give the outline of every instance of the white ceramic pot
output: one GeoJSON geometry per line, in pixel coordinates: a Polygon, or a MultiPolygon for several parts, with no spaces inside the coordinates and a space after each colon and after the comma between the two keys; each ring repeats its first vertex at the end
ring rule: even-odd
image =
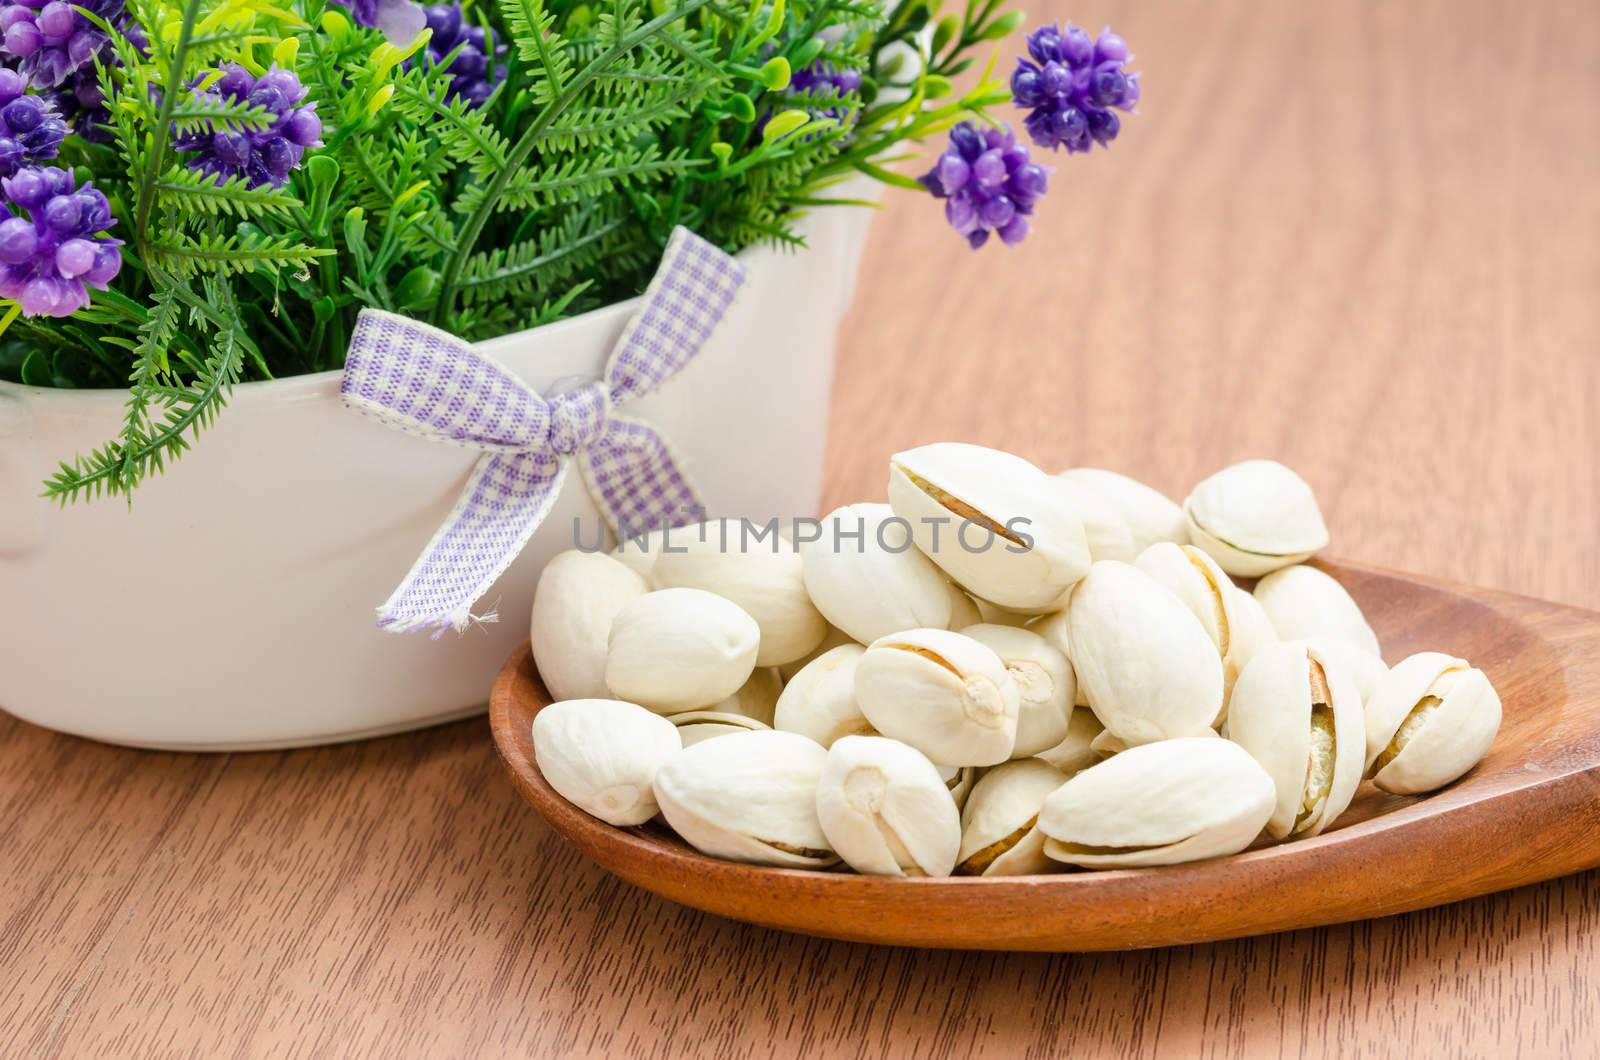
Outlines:
{"type": "MultiPolygon", "coordinates": [[[[544,561],[573,542],[575,518],[584,520],[584,541],[595,542],[598,517],[576,475],[524,554],[479,605],[497,607],[502,621],[438,639],[380,632],[374,616],[453,505],[477,454],[405,435],[343,407],[338,372],[237,386],[229,406],[189,455],[137,489],[131,508],[117,498],[60,508],[40,497],[40,484],[58,461],[103,443],[118,431],[124,394],[34,389],[0,383],[0,708],[41,726],[121,744],[188,750],[256,749],[330,742],[405,730],[479,711],[498,666],[526,636],[534,582],[544,561]]],[[[840,208],[807,219],[807,251],[746,250],[749,281],[706,349],[680,375],[627,410],[656,424],[685,459],[712,513],[766,518],[816,514],[837,327],[848,305],[870,210],[840,208]]],[[[566,376],[598,377],[635,301],[482,344],[540,391],[566,376]]]]}

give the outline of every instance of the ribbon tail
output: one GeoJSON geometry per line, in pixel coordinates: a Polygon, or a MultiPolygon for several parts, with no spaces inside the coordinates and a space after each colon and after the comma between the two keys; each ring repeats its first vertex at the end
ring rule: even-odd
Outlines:
{"type": "Polygon", "coordinates": [[[554,505],[567,474],[566,461],[544,452],[490,453],[479,460],[455,506],[392,596],[378,610],[378,626],[392,632],[409,632],[423,629],[464,631],[475,622],[492,621],[491,616],[473,616],[471,608],[515,560],[554,505]]]}
{"type": "Polygon", "coordinates": [[[613,412],[603,432],[579,457],[581,472],[589,492],[606,523],[619,540],[664,527],[675,527],[703,520],[706,509],[686,472],[684,463],[661,434],[646,423],[613,412]]]}

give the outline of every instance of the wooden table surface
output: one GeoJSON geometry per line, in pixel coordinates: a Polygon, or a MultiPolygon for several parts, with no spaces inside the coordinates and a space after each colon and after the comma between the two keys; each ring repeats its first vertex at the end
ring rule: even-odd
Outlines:
{"type": "MultiPolygon", "coordinates": [[[[880,495],[887,453],[920,442],[953,437],[1017,449],[1043,464],[1120,467],[1175,494],[1225,462],[1266,454],[1296,465],[1318,489],[1340,554],[1600,609],[1600,6],[1576,2],[1277,3],[1048,1],[1046,15],[1117,25],[1148,72],[1143,110],[1111,152],[1060,159],[1036,234],[1021,248],[968,254],[928,201],[898,194],[875,228],[842,344],[825,503],[880,495]]],[[[0,715],[0,1052],[8,1056],[658,1054],[1065,1053],[1080,1055],[1593,1055],[1600,1030],[1600,876],[1594,873],[1427,912],[1334,928],[1183,949],[1087,957],[895,951],[789,937],[691,914],[618,883],[578,860],[511,791],[481,720],[322,751],[204,757],[123,751],[48,733],[0,715]]]]}

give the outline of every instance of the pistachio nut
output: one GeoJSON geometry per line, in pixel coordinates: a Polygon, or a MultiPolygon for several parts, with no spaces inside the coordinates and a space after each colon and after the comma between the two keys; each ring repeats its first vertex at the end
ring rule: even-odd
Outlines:
{"type": "MultiPolygon", "coordinates": [[[[1027,627],[1038,634],[1064,654],[1070,662],[1072,656],[1070,637],[1070,612],[1066,609],[1061,609],[1035,618],[1027,627]]],[[[1077,681],[1075,705],[1081,707],[1088,707],[1088,701],[1082,681],[1077,681]]]]}
{"type": "MultiPolygon", "coordinates": [[[[1097,761],[1113,756],[1129,749],[1129,744],[1109,730],[1102,730],[1089,742],[1088,749],[1097,761]]],[[[1209,728],[1196,733],[1196,738],[1211,738],[1220,735],[1214,730],[1209,728]]]]}
{"type": "Polygon", "coordinates": [[[1259,608],[1253,599],[1237,588],[1212,558],[1195,546],[1163,542],[1152,545],[1139,555],[1136,566],[1179,598],[1200,623],[1216,648],[1223,665],[1224,705],[1239,673],[1262,644],[1278,639],[1268,623],[1262,622],[1259,608]]]}
{"type": "Polygon", "coordinates": [[[668,716],[666,720],[676,727],[683,747],[688,747],[711,738],[745,732],[766,730],[770,727],[753,718],[736,713],[709,710],[684,712],[668,716]]]}
{"type": "Polygon", "coordinates": [[[607,644],[612,622],[621,609],[650,590],[643,578],[608,555],[570,550],[556,555],[546,564],[538,579],[531,616],[531,643],[534,660],[544,684],[554,700],[605,698],[610,695],[605,682],[607,644]]]}
{"type": "Polygon", "coordinates": [[[680,736],[671,722],[634,704],[608,699],[581,699],[551,703],[536,714],[532,728],[536,763],[545,780],[564,798],[591,815],[614,825],[626,827],[644,823],[658,812],[652,784],[661,765],[680,752],[680,736]]]}
{"type": "Polygon", "coordinates": [[[1127,746],[1201,733],[1215,721],[1223,705],[1223,666],[1218,651],[1201,623],[1173,593],[1134,565],[1102,560],[1073,592],[1069,609],[1071,657],[1079,683],[1101,723],[1127,746]]]}
{"type": "Polygon", "coordinates": [[[732,695],[714,704],[708,705],[704,709],[709,711],[742,715],[747,718],[760,722],[763,727],[773,727],[776,704],[783,688],[783,683],[777,669],[769,667],[757,667],[746,682],[732,695]]]}
{"type": "MultiPolygon", "coordinates": [[[[1012,611],[982,599],[973,599],[979,618],[967,626],[985,624],[1020,628],[1027,625],[1038,616],[1012,611]]],[[[950,626],[954,629],[959,630],[967,627],[950,626]]]]}
{"type": "Polygon", "coordinates": [[[1500,698],[1485,674],[1463,660],[1439,653],[1421,653],[1400,661],[1378,684],[1369,702],[1366,715],[1366,763],[1376,787],[1395,794],[1414,794],[1438,789],[1465,774],[1483,758],[1499,729],[1502,713],[1500,698]]]}
{"type": "Polygon", "coordinates": [[[1314,836],[1330,825],[1348,806],[1361,779],[1365,756],[1365,718],[1358,687],[1338,655],[1316,640],[1274,644],[1260,651],[1235,684],[1228,715],[1229,738],[1250,753],[1272,778],[1276,789],[1275,805],[1266,829],[1272,837],[1314,836]]]}
{"type": "Polygon", "coordinates": [[[1295,473],[1280,463],[1267,460],[1250,460],[1227,468],[1200,482],[1187,499],[1184,506],[1191,542],[1210,554],[1229,575],[1256,577],[1303,561],[1328,544],[1328,533],[1311,487],[1295,473]]]}
{"type": "Polygon", "coordinates": [[[823,640],[816,649],[799,659],[777,667],[781,680],[786,683],[789,681],[807,665],[816,658],[838,646],[858,643],[849,636],[836,628],[830,626],[823,640]]]}
{"type": "Polygon", "coordinates": [[[1075,707],[1069,719],[1067,733],[1060,743],[1034,755],[1069,776],[1098,762],[1101,756],[1093,745],[1105,730],[1093,711],[1085,707],[1075,707]]]}
{"type": "Polygon", "coordinates": [[[1064,496],[1072,510],[1079,516],[1083,526],[1092,562],[1107,559],[1132,562],[1138,554],[1132,533],[1123,517],[1099,492],[1063,475],[1057,475],[1050,478],[1053,488],[1064,496]]]}
{"type": "Polygon", "coordinates": [[[654,789],[663,817],[676,833],[700,852],[729,860],[793,868],[814,868],[838,862],[821,827],[817,812],[817,788],[828,753],[816,743],[796,734],[770,730],[747,732],[706,740],[684,749],[666,761],[656,773],[654,789]]]}
{"type": "Polygon", "coordinates": [[[1102,760],[1129,749],[1129,744],[1110,730],[1103,730],[1089,743],[1089,749],[1095,756],[1097,760],[1102,760]]]}
{"type": "Polygon", "coordinates": [[[857,644],[845,644],[830,650],[807,665],[784,688],[778,699],[773,724],[775,728],[804,735],[826,748],[843,736],[876,734],[857,704],[855,690],[856,668],[866,649],[857,644]]]}
{"type": "Polygon", "coordinates": [[[1282,640],[1329,637],[1347,640],[1373,655],[1381,657],[1379,641],[1357,603],[1339,582],[1321,570],[1301,563],[1272,572],[1261,578],[1254,591],[1254,596],[1282,640]]]}
{"type": "Polygon", "coordinates": [[[633,537],[626,538],[620,541],[610,555],[637,573],[654,587],[653,580],[654,568],[669,533],[677,534],[681,531],[661,528],[633,537]]]}
{"type": "Polygon", "coordinates": [[[874,640],[856,664],[855,683],[856,700],[864,716],[880,734],[911,744],[939,766],[992,765],[1009,759],[1016,740],[1019,694],[1011,675],[995,652],[972,638],[945,630],[917,629],[874,640]]]}
{"type": "Polygon", "coordinates": [[[1014,611],[1040,613],[1057,608],[1063,595],[1087,570],[1091,559],[1081,520],[1063,494],[1050,488],[1048,477],[1034,465],[1009,453],[961,443],[936,443],[892,456],[887,496],[895,514],[910,524],[916,546],[960,585],[974,595],[1014,611]]]}
{"type": "Polygon", "coordinates": [[[961,837],[960,815],[937,769],[922,753],[898,741],[875,736],[845,736],[829,748],[816,793],[817,815],[830,845],[850,867],[860,873],[890,876],[948,876],[953,869],[961,837]]]}
{"type": "Polygon", "coordinates": [[[1038,816],[1038,827],[1045,835],[1044,853],[1055,860],[1090,868],[1168,865],[1227,855],[1243,850],[1256,838],[1274,809],[1274,783],[1258,763],[1238,745],[1218,738],[1186,737],[1139,745],[1076,774],[1046,798],[1038,816]]]}
{"type": "Polygon", "coordinates": [[[604,680],[613,695],[665,714],[700,708],[735,694],[751,676],[757,654],[760,632],[755,620],[735,604],[713,593],[691,588],[671,588],[644,594],[621,609],[611,625],[604,680]]]}
{"type": "Polygon", "coordinates": [[[821,538],[801,544],[804,585],[816,607],[829,622],[862,644],[908,628],[948,628],[954,594],[948,579],[938,567],[912,545],[908,525],[896,518],[888,504],[855,504],[837,509],[822,520],[821,538]]]}
{"type": "Polygon", "coordinates": [[[1335,637],[1324,636],[1316,638],[1324,649],[1339,659],[1356,684],[1363,703],[1368,705],[1374,692],[1389,670],[1381,658],[1348,640],[1335,637]]]}
{"type": "Polygon", "coordinates": [[[961,633],[987,646],[999,656],[1016,685],[1019,705],[1016,739],[1011,758],[1027,757],[1056,746],[1066,737],[1077,691],[1074,671],[1066,656],[1042,637],[1027,629],[1002,625],[980,624],[963,629],[961,633]]]}
{"type": "Polygon", "coordinates": [[[712,592],[733,602],[755,619],[761,634],[756,666],[778,666],[801,658],[818,646],[827,632],[827,624],[805,589],[802,559],[787,540],[774,529],[758,540],[757,528],[740,520],[725,519],[674,529],[655,564],[653,577],[657,588],[693,588],[712,592]]]}
{"type": "Polygon", "coordinates": [[[1045,838],[1036,825],[1044,800],[1068,780],[1067,775],[1035,757],[1007,762],[985,773],[976,783],[961,814],[960,848],[955,872],[964,875],[1008,876],[1047,873],[1060,867],[1043,853],[1045,838]]]}
{"type": "Polygon", "coordinates": [[[946,628],[957,630],[985,621],[978,601],[959,588],[952,584],[951,618],[946,628]]]}
{"type": "Polygon", "coordinates": [[[940,775],[958,810],[963,808],[980,772],[976,767],[950,767],[938,766],[940,775]]]}
{"type": "Polygon", "coordinates": [[[1074,468],[1061,473],[1061,478],[1095,492],[1120,515],[1130,533],[1135,556],[1156,542],[1166,541],[1180,544],[1189,543],[1188,527],[1182,509],[1164,494],[1132,478],[1112,471],[1095,468],[1074,468]]]}

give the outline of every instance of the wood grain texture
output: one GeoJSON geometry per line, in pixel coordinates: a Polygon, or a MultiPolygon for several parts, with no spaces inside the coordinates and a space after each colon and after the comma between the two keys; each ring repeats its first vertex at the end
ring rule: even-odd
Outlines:
{"type": "MultiPolygon", "coordinates": [[[[955,437],[1016,448],[1044,464],[1120,467],[1176,494],[1217,465],[1272,454],[1301,469],[1321,494],[1340,555],[1600,609],[1600,148],[1600,7],[1570,0],[1296,4],[1047,1],[1033,15],[1117,25],[1148,70],[1143,110],[1110,153],[1060,159],[1036,235],[1021,249],[968,255],[927,202],[897,195],[876,227],[842,346],[826,503],[879,494],[886,455],[921,441],[955,437]]],[[[1495,1056],[1593,1055],[1600,1030],[1600,874],[1592,873],[1425,912],[1332,928],[1155,952],[1067,957],[890,950],[789,937],[688,912],[607,877],[555,837],[506,783],[480,720],[352,747],[208,758],[128,752],[58,737],[0,716],[0,1039],[8,1056],[971,1054],[1495,1056]]]]}
{"type": "Polygon", "coordinates": [[[553,789],[539,769],[532,732],[536,715],[551,703],[528,644],[506,661],[490,695],[490,721],[498,751],[519,791],[554,829],[596,863],[633,884],[692,908],[754,924],[829,938],[892,945],[1010,951],[1090,952],[1210,942],[1422,909],[1600,866],[1600,613],[1319,558],[1315,562],[1352,593],[1393,659],[1445,645],[1484,670],[1505,703],[1503,724],[1486,756],[1466,777],[1424,797],[1396,797],[1364,783],[1331,827],[1317,835],[1230,856],[1151,870],[1057,872],[1023,877],[890,878],[741,864],[701,855],[658,818],[638,828],[613,828],[570,803],[553,789]]]}

